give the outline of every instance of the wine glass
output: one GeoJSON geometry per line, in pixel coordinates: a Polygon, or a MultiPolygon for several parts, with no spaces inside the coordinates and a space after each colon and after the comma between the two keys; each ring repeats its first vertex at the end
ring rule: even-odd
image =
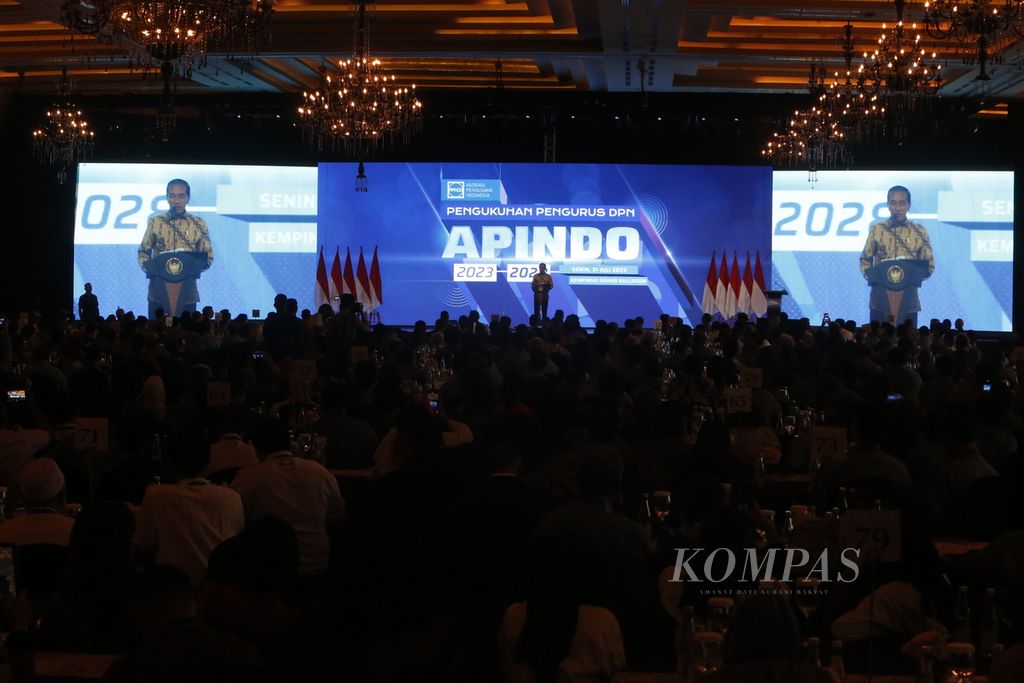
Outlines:
{"type": "Polygon", "coordinates": [[[672,503],[671,502],[671,493],[665,490],[653,491],[651,496],[652,512],[659,522],[664,522],[671,512],[672,503]]]}
{"type": "Polygon", "coordinates": [[[806,619],[810,619],[810,617],[817,607],[820,599],[820,580],[812,577],[806,577],[796,580],[795,599],[797,607],[803,614],[806,619]]]}
{"type": "Polygon", "coordinates": [[[951,681],[958,683],[969,683],[973,678],[975,671],[975,648],[973,644],[962,642],[953,642],[946,645],[951,681]]]}
{"type": "Polygon", "coordinates": [[[783,424],[783,431],[788,435],[793,435],[796,430],[796,417],[791,415],[787,415],[782,418],[783,424]]]}

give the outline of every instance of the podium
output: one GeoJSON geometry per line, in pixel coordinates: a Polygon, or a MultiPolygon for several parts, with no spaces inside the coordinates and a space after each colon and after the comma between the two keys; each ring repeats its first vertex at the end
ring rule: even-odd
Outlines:
{"type": "Polygon", "coordinates": [[[868,269],[865,273],[874,293],[876,287],[884,290],[886,307],[878,307],[879,300],[873,295],[871,308],[878,310],[885,314],[888,321],[899,324],[916,311],[906,311],[905,308],[910,302],[917,303],[916,290],[929,275],[928,261],[915,259],[890,259],[878,263],[868,269]]]}
{"type": "MultiPolygon", "coordinates": [[[[196,282],[207,265],[207,254],[203,252],[170,251],[161,253],[145,263],[144,270],[150,282],[150,294],[156,296],[158,302],[168,316],[179,316],[183,311],[183,294],[197,293],[196,282]]],[[[198,297],[194,296],[194,300],[187,303],[194,303],[198,297]]]]}

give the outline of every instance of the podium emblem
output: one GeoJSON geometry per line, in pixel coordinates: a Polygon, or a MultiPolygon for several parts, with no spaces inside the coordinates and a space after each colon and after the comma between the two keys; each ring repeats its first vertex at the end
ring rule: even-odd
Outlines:
{"type": "Polygon", "coordinates": [[[175,276],[179,275],[184,270],[184,263],[177,257],[168,258],[165,264],[165,268],[168,274],[175,276]]]}
{"type": "Polygon", "coordinates": [[[904,279],[905,275],[903,267],[899,265],[893,265],[888,268],[886,275],[888,280],[892,284],[899,284],[904,279]]]}

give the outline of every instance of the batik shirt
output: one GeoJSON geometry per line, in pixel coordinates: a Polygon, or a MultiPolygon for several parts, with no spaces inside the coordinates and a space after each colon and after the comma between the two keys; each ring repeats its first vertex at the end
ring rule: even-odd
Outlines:
{"type": "MultiPolygon", "coordinates": [[[[173,217],[169,212],[151,217],[138,251],[138,264],[144,269],[147,262],[152,258],[166,251],[204,252],[207,257],[207,268],[213,264],[214,256],[207,225],[203,219],[187,212],[180,217],[173,217]]],[[[183,285],[179,300],[182,304],[193,304],[200,300],[195,280],[186,280],[183,285]]],[[[162,302],[161,287],[159,281],[150,279],[148,299],[155,302],[162,302]]]]}
{"type": "Polygon", "coordinates": [[[151,217],[138,251],[138,262],[141,268],[153,257],[167,251],[177,251],[204,252],[207,256],[207,267],[213,264],[214,255],[207,226],[203,219],[188,212],[175,219],[169,212],[151,217]]]}
{"type": "MultiPolygon", "coordinates": [[[[928,277],[935,271],[935,261],[927,230],[924,226],[909,220],[902,225],[896,226],[889,219],[872,225],[860,258],[860,271],[867,280],[867,271],[876,264],[888,259],[916,259],[928,262],[928,277]]],[[[888,308],[886,289],[878,284],[872,287],[870,307],[874,310],[884,310],[888,308]]],[[[905,303],[907,311],[920,311],[920,306],[916,288],[908,289],[904,296],[911,298],[905,303]]]]}

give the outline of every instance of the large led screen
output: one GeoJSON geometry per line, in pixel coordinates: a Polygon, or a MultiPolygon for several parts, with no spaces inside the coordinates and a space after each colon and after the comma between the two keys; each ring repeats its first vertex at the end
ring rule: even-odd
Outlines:
{"type": "Polygon", "coordinates": [[[434,319],[441,309],[456,315],[478,310],[483,316],[508,315],[516,323],[526,322],[533,309],[530,281],[543,261],[552,273],[554,285],[548,310],[578,315],[584,325],[642,315],[648,322],[664,312],[692,322],[700,318],[702,294],[712,255],[745,265],[748,254],[769,268],[769,226],[771,207],[771,171],[766,167],[728,167],[532,164],[367,164],[368,193],[354,192],[357,164],[331,163],[319,166],[319,232],[330,270],[336,248],[343,264],[348,251],[356,264],[361,249],[367,264],[378,250],[383,304],[378,308],[383,321],[394,325],[434,319]]]}
{"type": "Polygon", "coordinates": [[[74,287],[76,296],[89,281],[99,299],[101,314],[108,315],[118,307],[146,314],[148,283],[137,256],[150,218],[168,212],[167,182],[180,177],[192,186],[188,211],[206,221],[213,253],[213,265],[201,275],[198,284],[200,309],[206,305],[238,313],[269,309],[277,292],[287,292],[305,306],[312,304],[318,244],[317,233],[317,169],[312,167],[265,167],[165,164],[111,164],[89,163],[79,165],[74,238],[74,287]]]}
{"type": "Polygon", "coordinates": [[[863,322],[869,320],[869,286],[859,266],[872,224],[891,218],[886,193],[891,186],[902,185],[912,194],[907,219],[924,226],[934,255],[934,271],[918,289],[920,303],[919,324],[927,324],[930,319],[963,319],[968,329],[1010,331],[1012,327],[1014,173],[1010,172],[914,171],[850,171],[820,172],[816,183],[809,183],[806,171],[775,172],[772,217],[772,281],[774,288],[788,290],[783,309],[791,316],[820,321],[824,314],[863,322]]]}

